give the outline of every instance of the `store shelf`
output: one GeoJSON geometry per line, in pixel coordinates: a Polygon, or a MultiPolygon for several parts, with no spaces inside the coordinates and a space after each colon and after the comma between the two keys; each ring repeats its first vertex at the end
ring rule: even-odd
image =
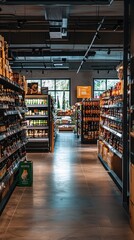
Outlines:
{"type": "Polygon", "coordinates": [[[0,159],[0,163],[4,162],[6,159],[7,159],[17,151],[25,145],[26,145],[27,141],[25,142],[22,144],[21,144],[16,148],[12,151],[11,150],[10,154],[7,155],[9,156],[5,156],[1,158],[0,159]]]}
{"type": "Polygon", "coordinates": [[[27,104],[27,108],[48,108],[48,105],[45,105],[41,104],[43,105],[39,104],[27,104]]]}
{"type": "Polygon", "coordinates": [[[106,105],[102,105],[101,108],[122,108],[123,107],[123,103],[117,103],[119,104],[106,105]]]}
{"type": "Polygon", "coordinates": [[[30,138],[29,137],[28,142],[48,142],[50,140],[47,138],[30,138]]]}
{"type": "Polygon", "coordinates": [[[18,133],[18,132],[22,131],[26,129],[26,127],[21,127],[23,128],[19,128],[18,130],[8,130],[8,132],[1,134],[0,135],[0,141],[5,140],[3,139],[7,139],[6,138],[18,133]]]}
{"type": "Polygon", "coordinates": [[[110,150],[120,158],[122,158],[122,154],[118,151],[106,141],[100,136],[99,138],[110,150]]]}
{"type": "Polygon", "coordinates": [[[101,114],[101,117],[104,117],[118,122],[122,122],[122,119],[112,116],[105,114],[101,114]]]}
{"type": "Polygon", "coordinates": [[[44,127],[45,126],[27,126],[27,129],[33,129],[44,130],[50,128],[48,126],[44,127]]]}
{"type": "Polygon", "coordinates": [[[10,80],[11,79],[6,78],[1,75],[0,76],[0,83],[6,86],[6,88],[9,88],[17,91],[18,92],[22,92],[20,93],[24,92],[24,89],[19,85],[15,82],[10,80]]]}
{"type": "Polygon", "coordinates": [[[120,138],[122,138],[122,134],[118,132],[117,131],[110,128],[109,127],[102,124],[100,124],[101,127],[107,130],[120,138]]]}
{"type": "Polygon", "coordinates": [[[28,119],[48,119],[48,116],[42,115],[26,115],[25,118],[28,119]]]}
{"type": "Polygon", "coordinates": [[[108,173],[116,184],[120,190],[121,191],[122,191],[123,185],[122,181],[120,179],[113,170],[111,170],[107,164],[103,159],[99,153],[98,156],[98,157],[103,165],[107,171],[108,173]]]}

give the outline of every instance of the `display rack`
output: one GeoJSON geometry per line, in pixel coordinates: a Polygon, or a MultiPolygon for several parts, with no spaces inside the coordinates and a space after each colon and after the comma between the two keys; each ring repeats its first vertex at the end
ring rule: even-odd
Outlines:
{"type": "Polygon", "coordinates": [[[100,111],[100,103],[98,99],[83,99],[81,109],[81,142],[84,143],[97,143],[97,140],[99,136],[99,129],[100,111]]]}
{"type": "Polygon", "coordinates": [[[123,102],[122,87],[122,83],[123,82],[119,81],[114,88],[110,89],[103,93],[100,97],[100,129],[98,145],[98,155],[101,161],[105,167],[109,172],[113,179],[118,185],[122,190],[122,167],[123,145],[122,139],[123,135],[122,127],[123,113],[123,102]]]}
{"type": "Polygon", "coordinates": [[[129,84],[130,92],[130,99],[129,104],[130,114],[129,135],[129,150],[130,168],[130,201],[130,207],[129,205],[130,213],[130,222],[133,232],[134,230],[134,220],[133,222],[134,216],[134,96],[133,98],[134,92],[134,57],[132,58],[131,59],[131,80],[129,84]]]}
{"type": "Polygon", "coordinates": [[[50,95],[46,95],[39,94],[35,95],[26,95],[26,100],[25,100],[28,111],[26,115],[27,125],[27,139],[28,137],[27,151],[31,152],[46,151],[51,151],[51,146],[53,134],[52,133],[52,108],[51,99],[50,95]]]}
{"type": "Polygon", "coordinates": [[[81,113],[82,103],[80,102],[79,104],[79,102],[75,104],[76,112],[75,114],[76,118],[76,128],[77,138],[81,137],[81,118],[82,120],[81,113]]]}
{"type": "Polygon", "coordinates": [[[60,131],[74,131],[75,127],[75,116],[73,110],[59,110],[61,111],[57,111],[57,117],[56,121],[57,129],[60,131]]]}
{"type": "Polygon", "coordinates": [[[24,161],[26,158],[26,148],[25,146],[27,142],[26,139],[26,128],[25,115],[26,109],[24,99],[24,92],[23,88],[16,83],[9,79],[4,77],[1,74],[0,79],[0,213],[1,213],[9,198],[12,192],[16,185],[19,165],[20,161],[24,161]]]}

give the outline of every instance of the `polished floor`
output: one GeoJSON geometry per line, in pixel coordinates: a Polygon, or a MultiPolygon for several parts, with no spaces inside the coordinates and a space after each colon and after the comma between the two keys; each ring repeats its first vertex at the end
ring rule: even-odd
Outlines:
{"type": "Polygon", "coordinates": [[[33,187],[27,187],[23,188],[17,187],[16,188],[0,218],[0,239],[3,240],[55,240],[134,240],[134,236],[129,226],[129,220],[121,204],[121,194],[97,158],[97,153],[96,146],[88,145],[81,145],[79,141],[73,133],[60,133],[58,136],[54,153],[28,154],[28,159],[33,161],[34,167],[34,180],[33,187]]]}

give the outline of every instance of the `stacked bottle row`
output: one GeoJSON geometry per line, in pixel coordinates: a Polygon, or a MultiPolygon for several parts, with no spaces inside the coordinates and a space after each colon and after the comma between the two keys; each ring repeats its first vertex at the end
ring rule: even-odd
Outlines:
{"type": "Polygon", "coordinates": [[[48,121],[46,120],[27,120],[27,124],[28,126],[39,127],[47,127],[48,125],[48,121]]]}
{"type": "MultiPolygon", "coordinates": [[[[8,174],[12,175],[15,169],[16,171],[17,169],[21,158],[22,160],[24,156],[24,159],[26,154],[26,149],[24,145],[22,148],[21,148],[12,155],[7,159],[1,163],[0,168],[0,181],[2,181],[4,177],[8,175],[8,174]]],[[[2,187],[0,184],[0,191],[2,187]]]]}
{"type": "Polygon", "coordinates": [[[46,110],[34,109],[29,110],[26,114],[28,116],[32,116],[36,115],[43,116],[48,116],[48,111],[46,110]]]}
{"type": "Polygon", "coordinates": [[[112,117],[114,117],[121,120],[122,118],[122,108],[112,108],[106,109],[108,108],[102,108],[101,111],[101,115],[108,115],[112,117]]]}
{"type": "Polygon", "coordinates": [[[84,99],[82,102],[82,142],[86,141],[97,140],[99,135],[99,129],[100,111],[100,102],[98,100],[92,99],[84,99]]]}
{"type": "Polygon", "coordinates": [[[7,106],[9,110],[13,110],[16,109],[14,108],[18,106],[20,107],[24,106],[24,101],[21,95],[16,91],[5,87],[1,84],[0,85],[0,104],[1,106],[5,105],[7,106]]]}
{"type": "Polygon", "coordinates": [[[28,129],[27,132],[27,137],[32,138],[48,138],[48,130],[38,129],[40,130],[36,129],[28,129]]]}
{"type": "Polygon", "coordinates": [[[100,124],[108,127],[114,130],[117,130],[117,132],[121,132],[122,134],[122,122],[114,121],[116,120],[111,120],[107,118],[103,117],[101,121],[100,120],[100,124]]]}
{"type": "Polygon", "coordinates": [[[25,133],[25,129],[24,131],[19,132],[16,134],[14,134],[6,139],[2,140],[0,143],[0,158],[7,157],[14,151],[18,148],[20,148],[20,146],[24,144],[26,139],[25,133]]]}
{"type": "Polygon", "coordinates": [[[48,99],[47,98],[41,99],[37,97],[37,98],[32,97],[34,98],[30,99],[26,99],[25,101],[26,105],[48,105],[48,99]]]}
{"type": "Polygon", "coordinates": [[[121,138],[117,136],[116,136],[107,130],[102,128],[100,128],[100,134],[99,134],[102,139],[103,139],[108,143],[119,152],[122,154],[123,152],[123,147],[122,138],[121,138]]]}

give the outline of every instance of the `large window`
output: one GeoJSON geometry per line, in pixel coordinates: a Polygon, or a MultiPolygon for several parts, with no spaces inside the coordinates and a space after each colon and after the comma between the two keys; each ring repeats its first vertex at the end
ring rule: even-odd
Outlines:
{"type": "Polygon", "coordinates": [[[39,80],[27,80],[28,83],[34,83],[32,82],[38,83],[38,91],[42,90],[41,89],[41,87],[48,87],[48,92],[53,98],[55,102],[56,107],[58,108],[65,109],[69,107],[71,103],[70,94],[70,79],[41,79],[39,80]]]}
{"type": "Polygon", "coordinates": [[[114,85],[120,80],[118,79],[94,79],[94,98],[99,98],[99,97],[102,93],[108,89],[112,88],[110,87],[114,87],[114,85]]]}

